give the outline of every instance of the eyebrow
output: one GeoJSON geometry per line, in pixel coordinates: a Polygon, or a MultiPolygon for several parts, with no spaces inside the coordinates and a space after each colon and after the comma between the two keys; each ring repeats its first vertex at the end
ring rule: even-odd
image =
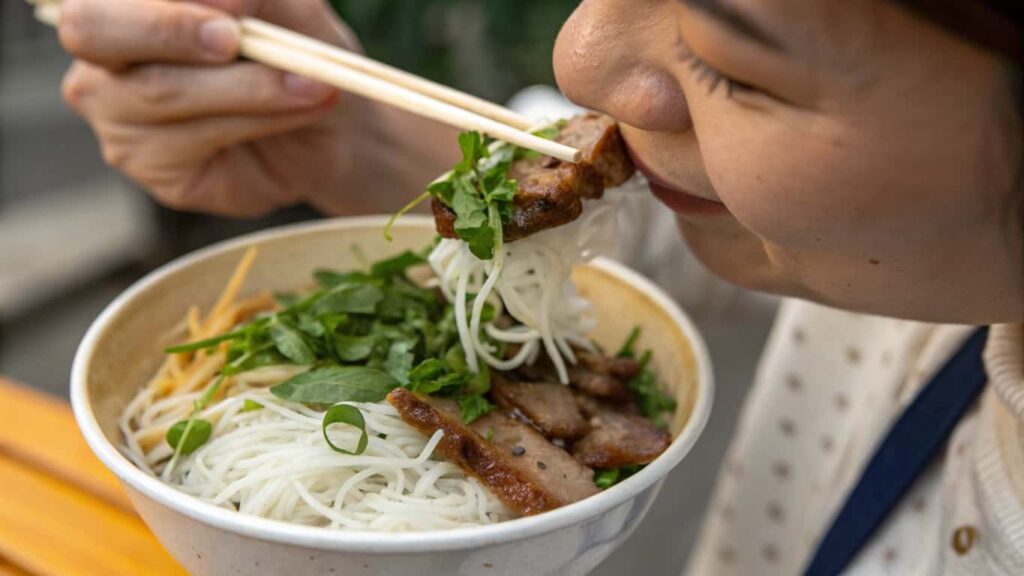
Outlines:
{"type": "Polygon", "coordinates": [[[784,45],[776,38],[767,32],[758,24],[748,16],[732,7],[725,4],[720,0],[680,0],[682,3],[701,11],[731,28],[736,32],[766,47],[777,51],[784,52],[784,45]]]}

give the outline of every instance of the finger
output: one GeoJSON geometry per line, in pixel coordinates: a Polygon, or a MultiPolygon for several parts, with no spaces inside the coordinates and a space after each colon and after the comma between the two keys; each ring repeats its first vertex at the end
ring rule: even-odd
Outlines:
{"type": "Polygon", "coordinates": [[[334,88],[307,78],[271,69],[258,64],[245,62],[219,67],[201,67],[166,64],[155,64],[135,67],[118,74],[94,66],[82,65],[72,68],[65,83],[65,96],[79,94],[76,109],[84,114],[132,123],[155,123],[172,122],[219,115],[246,115],[288,112],[311,108],[324,103],[337,92],[334,88]]]}
{"type": "Polygon", "coordinates": [[[245,147],[233,147],[222,150],[204,166],[197,177],[178,189],[154,190],[154,197],[163,204],[173,208],[237,218],[259,217],[298,203],[301,199],[293,188],[281,185],[267,165],[261,162],[258,156],[245,147]]]}
{"type": "Polygon", "coordinates": [[[362,48],[355,34],[337,16],[327,2],[323,0],[196,0],[203,4],[237,16],[252,16],[318,39],[341,46],[347,49],[361,52],[362,48]]]}
{"type": "Polygon", "coordinates": [[[146,62],[214,63],[229,61],[237,57],[240,37],[237,22],[224,12],[188,2],[167,2],[160,0],[65,0],[62,5],[59,34],[62,45],[74,56],[113,69],[118,69],[133,63],[146,62]]]}
{"type": "Polygon", "coordinates": [[[308,111],[270,116],[236,116],[199,119],[169,124],[136,125],[113,122],[93,122],[105,161],[145,186],[173,190],[181,184],[182,173],[205,163],[223,150],[259,139],[278,135],[309,126],[320,121],[333,110],[329,107],[323,106],[308,111]]]}

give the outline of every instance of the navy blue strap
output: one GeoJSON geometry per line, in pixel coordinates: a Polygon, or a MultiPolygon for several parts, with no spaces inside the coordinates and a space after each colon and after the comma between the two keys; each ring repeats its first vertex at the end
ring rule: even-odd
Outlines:
{"type": "Polygon", "coordinates": [[[988,328],[980,328],[969,337],[960,349],[922,389],[894,424],[871,458],[858,481],[826,533],[806,571],[804,576],[833,576],[844,570],[907,491],[943,445],[962,416],[983,388],[987,380],[982,360],[982,352],[987,338],[988,328]]]}

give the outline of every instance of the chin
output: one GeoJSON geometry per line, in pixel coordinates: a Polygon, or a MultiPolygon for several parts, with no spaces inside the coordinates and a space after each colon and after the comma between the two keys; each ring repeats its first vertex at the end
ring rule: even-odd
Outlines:
{"type": "Polygon", "coordinates": [[[677,217],[677,224],[682,236],[697,259],[715,275],[731,283],[747,289],[784,296],[807,297],[806,291],[794,286],[780,270],[771,257],[762,240],[745,228],[736,219],[717,219],[713,222],[695,223],[682,217],[677,217]]]}

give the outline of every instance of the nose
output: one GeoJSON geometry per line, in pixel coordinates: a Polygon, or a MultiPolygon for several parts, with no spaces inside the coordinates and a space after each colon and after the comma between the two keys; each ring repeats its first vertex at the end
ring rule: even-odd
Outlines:
{"type": "Polygon", "coordinates": [[[553,56],[553,64],[558,86],[567,98],[584,107],[604,112],[621,122],[642,130],[662,132],[681,132],[691,128],[691,120],[684,93],[669,67],[678,33],[674,21],[675,16],[666,2],[654,0],[585,0],[568,19],[558,35],[553,56]]]}

